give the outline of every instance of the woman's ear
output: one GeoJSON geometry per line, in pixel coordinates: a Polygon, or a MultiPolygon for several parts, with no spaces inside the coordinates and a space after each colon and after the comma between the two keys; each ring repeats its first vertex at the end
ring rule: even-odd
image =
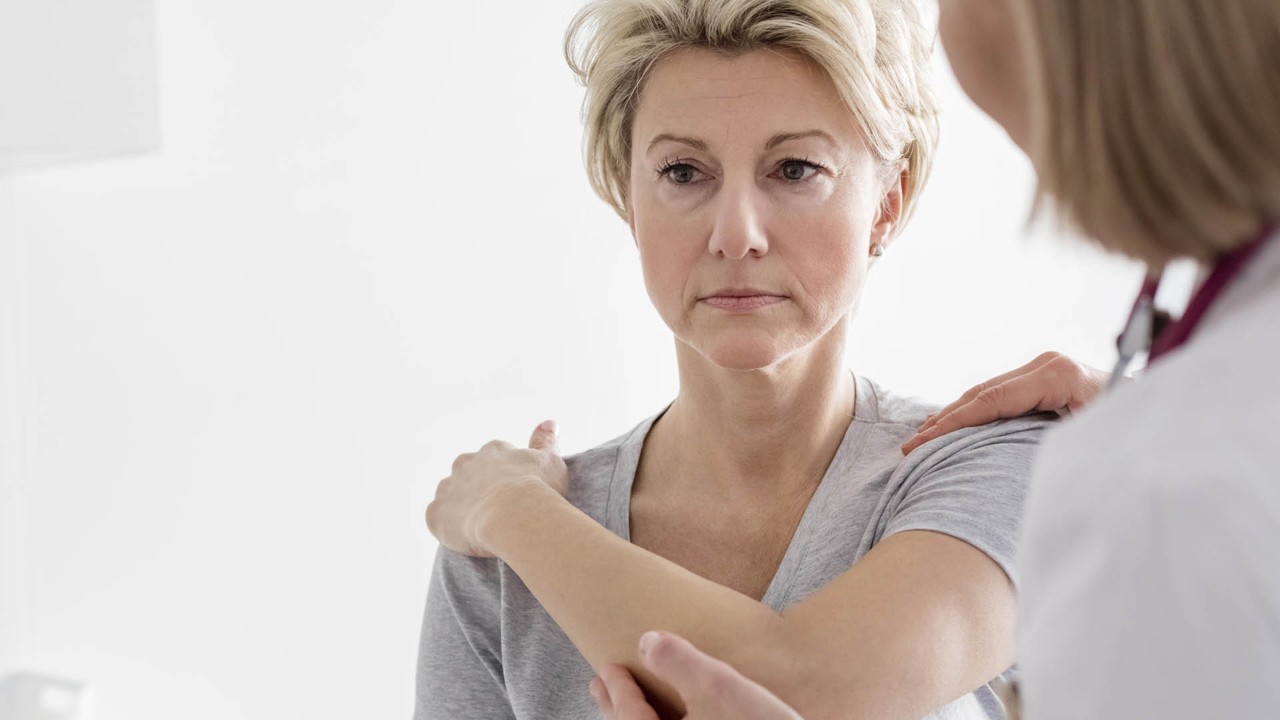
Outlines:
{"type": "Polygon", "coordinates": [[[902,217],[907,183],[909,175],[905,161],[899,167],[896,173],[888,183],[881,201],[879,210],[871,231],[871,246],[873,251],[878,247],[882,251],[887,248],[894,238],[895,232],[902,217]]]}

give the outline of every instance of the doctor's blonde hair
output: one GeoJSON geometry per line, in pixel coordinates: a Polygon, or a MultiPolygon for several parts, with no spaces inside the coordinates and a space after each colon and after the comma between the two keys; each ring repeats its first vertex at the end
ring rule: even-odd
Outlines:
{"type": "Polygon", "coordinates": [[[1108,249],[1142,259],[1155,269],[1180,256],[1207,262],[1255,234],[1265,222],[1280,220],[1280,4],[1275,0],[1016,0],[1012,3],[1019,14],[1031,96],[1030,154],[1040,179],[1040,200],[1108,249]]]}
{"type": "Polygon", "coordinates": [[[822,69],[834,84],[873,153],[894,173],[904,166],[907,176],[899,228],[903,226],[928,176],[937,140],[937,107],[928,76],[934,34],[923,25],[916,0],[594,0],[578,13],[565,33],[565,58],[587,91],[583,105],[585,158],[592,189],[626,220],[633,123],[645,79],[656,64],[670,53],[688,48],[713,49],[732,55],[759,49],[787,50],[799,53],[822,69]]]}

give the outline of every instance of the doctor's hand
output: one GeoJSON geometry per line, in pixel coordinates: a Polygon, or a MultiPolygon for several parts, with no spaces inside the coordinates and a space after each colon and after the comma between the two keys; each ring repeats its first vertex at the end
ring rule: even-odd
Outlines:
{"type": "Polygon", "coordinates": [[[567,467],[559,455],[556,426],[553,421],[545,421],[533,432],[528,449],[517,448],[507,443],[494,440],[476,452],[461,455],[453,462],[451,475],[438,484],[434,500],[426,508],[426,522],[429,530],[441,544],[457,552],[473,556],[492,557],[479,538],[483,524],[493,521],[506,508],[518,507],[521,493],[533,491],[545,492],[546,485],[565,497],[568,489],[567,467]]]}
{"type": "Polygon", "coordinates": [[[1022,367],[971,388],[958,400],[930,417],[901,449],[905,455],[927,442],[957,430],[1035,412],[1076,411],[1091,402],[1105,387],[1109,379],[1109,373],[1079,363],[1058,352],[1046,352],[1022,367]]]}
{"type": "MultiPolygon", "coordinates": [[[[801,716],[763,687],[744,677],[728,664],[702,652],[685,639],[669,633],[649,632],[642,637],[639,646],[641,661],[656,678],[677,690],[686,708],[685,720],[803,720],[801,716]]],[[[590,691],[606,720],[658,720],[659,715],[649,703],[629,672],[622,666],[610,665],[590,684],[590,691]]]]}

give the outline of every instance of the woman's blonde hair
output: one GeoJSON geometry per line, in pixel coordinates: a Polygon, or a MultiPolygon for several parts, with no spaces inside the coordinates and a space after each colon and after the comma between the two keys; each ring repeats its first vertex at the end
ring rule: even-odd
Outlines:
{"type": "Polygon", "coordinates": [[[1280,219],[1280,3],[1276,0],[1018,0],[1032,98],[1030,152],[1040,179],[1040,206],[1050,205],[1104,247],[1140,259],[1157,269],[1178,256],[1207,262],[1256,233],[1263,223],[1280,219]]]}
{"type": "Polygon", "coordinates": [[[831,79],[871,149],[886,166],[896,170],[905,165],[907,179],[899,228],[904,224],[928,176],[937,138],[937,110],[929,79],[929,62],[934,36],[923,27],[916,0],[594,0],[578,13],[565,34],[565,57],[584,87],[585,160],[593,190],[626,219],[633,121],[644,81],[655,64],[674,50],[704,48],[735,54],[765,48],[795,51],[818,65],[831,79]]]}

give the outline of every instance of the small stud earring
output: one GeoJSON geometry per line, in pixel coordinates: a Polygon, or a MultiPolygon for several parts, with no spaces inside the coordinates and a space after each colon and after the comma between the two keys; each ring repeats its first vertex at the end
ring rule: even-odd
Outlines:
{"type": "Polygon", "coordinates": [[[871,253],[873,257],[879,257],[884,255],[884,249],[883,245],[877,243],[872,246],[871,253]]]}

